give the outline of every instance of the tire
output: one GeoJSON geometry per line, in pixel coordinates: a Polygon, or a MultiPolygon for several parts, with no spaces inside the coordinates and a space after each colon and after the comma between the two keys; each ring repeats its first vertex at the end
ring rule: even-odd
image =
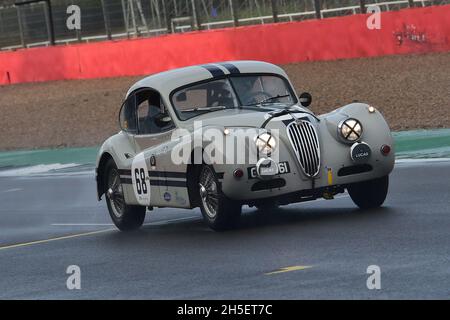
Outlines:
{"type": "Polygon", "coordinates": [[[228,199],[221,191],[220,184],[212,167],[207,165],[202,165],[198,179],[198,193],[200,197],[200,208],[205,221],[212,230],[221,231],[232,229],[238,224],[242,207],[240,203],[228,199]]]}
{"type": "Polygon", "coordinates": [[[144,221],[147,207],[127,205],[124,198],[122,186],[120,182],[120,176],[116,165],[113,159],[109,159],[106,164],[104,180],[106,193],[106,201],[109,213],[116,227],[122,231],[130,231],[135,230],[141,227],[144,221]]]}
{"type": "Polygon", "coordinates": [[[381,206],[384,202],[387,196],[389,184],[389,175],[381,178],[376,179],[353,184],[348,186],[347,189],[353,202],[361,209],[368,209],[377,208],[381,206]]]}

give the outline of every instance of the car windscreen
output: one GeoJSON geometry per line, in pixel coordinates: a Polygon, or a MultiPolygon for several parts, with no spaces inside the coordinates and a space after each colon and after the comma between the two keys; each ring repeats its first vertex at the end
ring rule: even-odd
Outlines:
{"type": "Polygon", "coordinates": [[[291,104],[295,103],[295,99],[292,94],[290,87],[286,80],[278,76],[272,75],[242,75],[238,76],[231,76],[224,78],[212,80],[189,86],[176,90],[172,95],[172,103],[175,108],[180,120],[187,120],[202,114],[230,108],[236,108],[242,106],[264,104],[291,104]]]}
{"type": "Polygon", "coordinates": [[[230,77],[230,81],[235,89],[240,101],[241,105],[245,106],[250,105],[256,105],[263,102],[266,103],[276,103],[293,104],[294,100],[292,96],[291,91],[285,80],[280,77],[271,75],[257,75],[253,76],[248,76],[230,77]]]}

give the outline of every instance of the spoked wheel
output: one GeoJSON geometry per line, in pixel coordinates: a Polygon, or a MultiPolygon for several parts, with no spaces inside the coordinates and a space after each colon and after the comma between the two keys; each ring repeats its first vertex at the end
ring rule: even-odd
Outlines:
{"type": "Polygon", "coordinates": [[[146,207],[128,205],[125,201],[123,187],[120,181],[120,176],[116,165],[112,159],[107,162],[106,167],[104,180],[106,184],[105,188],[106,192],[106,201],[109,213],[116,227],[122,231],[128,231],[137,229],[142,226],[145,218],[146,211],[146,207]]]}
{"type": "Polygon", "coordinates": [[[219,183],[212,167],[205,165],[201,169],[198,181],[199,181],[199,193],[201,201],[201,211],[204,219],[211,228],[218,231],[233,228],[237,223],[241,213],[241,206],[240,204],[229,199],[224,196],[220,189],[219,183]]]}
{"type": "Polygon", "coordinates": [[[123,190],[122,186],[120,182],[120,177],[117,168],[111,168],[107,183],[109,187],[107,190],[106,195],[109,201],[111,206],[112,212],[116,218],[120,219],[123,215],[125,202],[124,197],[123,190]]]}
{"type": "Polygon", "coordinates": [[[209,218],[214,219],[217,215],[219,204],[219,194],[216,180],[212,171],[211,167],[206,167],[201,171],[200,180],[199,178],[200,195],[205,212],[209,218]]]}

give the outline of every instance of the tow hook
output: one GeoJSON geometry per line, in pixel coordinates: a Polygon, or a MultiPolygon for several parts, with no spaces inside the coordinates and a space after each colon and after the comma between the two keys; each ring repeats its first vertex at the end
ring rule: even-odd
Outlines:
{"type": "Polygon", "coordinates": [[[332,200],[334,199],[334,195],[336,194],[327,191],[323,193],[323,198],[326,200],[332,200]]]}

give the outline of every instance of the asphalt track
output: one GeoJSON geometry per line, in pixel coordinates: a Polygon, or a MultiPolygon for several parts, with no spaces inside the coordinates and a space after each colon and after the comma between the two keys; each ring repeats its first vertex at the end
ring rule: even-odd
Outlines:
{"type": "Polygon", "coordinates": [[[359,211],[346,195],[332,201],[320,201],[291,205],[267,214],[246,207],[239,229],[223,233],[213,232],[204,225],[198,210],[161,209],[148,213],[145,226],[138,232],[125,234],[118,231],[111,225],[104,203],[96,202],[93,175],[22,177],[0,177],[0,298],[63,299],[141,298],[170,299],[296,299],[331,298],[344,299],[429,298],[450,299],[450,161],[397,166],[391,178],[391,188],[385,207],[371,211],[359,211]],[[368,265],[378,265],[381,269],[381,290],[368,290],[366,285],[368,265]],[[81,269],[81,290],[68,290],[66,268],[70,265],[78,265],[81,269]]]}

